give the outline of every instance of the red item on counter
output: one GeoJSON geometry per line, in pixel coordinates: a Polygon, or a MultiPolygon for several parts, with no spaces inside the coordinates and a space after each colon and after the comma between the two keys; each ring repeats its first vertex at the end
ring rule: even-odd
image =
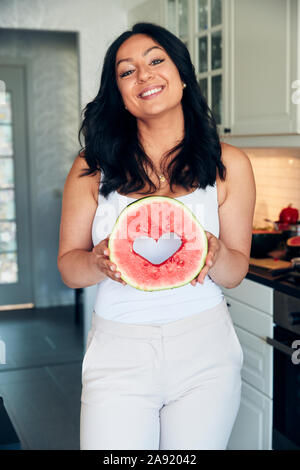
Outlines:
{"type": "Polygon", "coordinates": [[[297,209],[292,207],[291,208],[292,204],[289,204],[289,206],[281,210],[280,214],[279,215],[279,220],[281,223],[288,224],[293,224],[297,223],[299,215],[299,213],[297,209]]]}

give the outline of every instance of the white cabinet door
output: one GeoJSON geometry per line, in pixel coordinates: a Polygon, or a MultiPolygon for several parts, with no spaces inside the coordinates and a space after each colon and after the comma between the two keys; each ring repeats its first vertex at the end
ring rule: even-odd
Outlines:
{"type": "Polygon", "coordinates": [[[266,336],[273,337],[273,318],[263,312],[248,305],[226,296],[227,306],[243,351],[244,357],[242,372],[242,378],[254,387],[267,395],[271,398],[273,397],[273,349],[266,341],[266,336]]]}
{"type": "Polygon", "coordinates": [[[264,341],[267,336],[273,337],[273,289],[245,278],[240,285],[233,289],[222,289],[226,299],[227,306],[243,351],[244,358],[242,372],[243,385],[240,410],[229,443],[228,448],[233,450],[238,449],[271,449],[272,429],[273,368],[273,349],[264,341]]]}
{"type": "Polygon", "coordinates": [[[292,96],[295,92],[291,84],[298,79],[297,62],[299,67],[299,55],[300,45],[297,41],[297,28],[299,28],[299,17],[297,0],[231,0],[230,5],[231,10],[230,39],[230,59],[231,63],[229,80],[227,92],[230,98],[230,123],[231,135],[250,135],[292,133],[300,133],[300,122],[297,118],[298,106],[292,100],[292,96]]]}
{"type": "Polygon", "coordinates": [[[242,379],[259,391],[268,396],[269,398],[273,399],[273,348],[262,339],[254,335],[235,325],[234,326],[235,330],[240,342],[243,352],[244,358],[242,372],[242,379]]]}
{"type": "Polygon", "coordinates": [[[155,4],[161,8],[152,8],[153,0],[144,3],[134,10],[134,20],[148,19],[158,21],[179,36],[180,12],[183,6],[188,5],[188,34],[182,39],[188,45],[202,90],[206,97],[210,108],[215,108],[216,113],[221,115],[218,124],[222,140],[237,146],[253,145],[255,138],[257,147],[263,144],[276,135],[280,146],[299,145],[296,141],[300,134],[300,79],[299,75],[300,65],[300,0],[222,0],[222,23],[220,31],[214,31],[215,40],[206,42],[206,32],[200,27],[208,28],[205,21],[212,16],[210,7],[218,3],[206,0],[156,0],[155,4]],[[208,79],[199,66],[206,61],[202,57],[211,57],[213,49],[209,44],[221,45],[222,64],[214,77],[215,87],[211,79],[216,71],[208,71],[208,79]],[[214,88],[217,99],[214,107],[212,92],[214,88]],[[222,41],[217,40],[221,33],[222,41]]]}
{"type": "Polygon", "coordinates": [[[228,450],[272,450],[272,400],[243,381],[242,390],[241,404],[227,447],[228,450]]]}
{"type": "Polygon", "coordinates": [[[253,307],[263,311],[273,317],[273,297],[274,289],[272,288],[251,280],[246,277],[236,288],[229,289],[222,287],[222,291],[226,297],[228,296],[239,301],[249,305],[253,307]]]}
{"type": "Polygon", "coordinates": [[[234,324],[242,328],[250,333],[255,335],[265,340],[267,336],[273,338],[273,318],[265,313],[251,306],[226,296],[227,305],[231,317],[234,324]]]}

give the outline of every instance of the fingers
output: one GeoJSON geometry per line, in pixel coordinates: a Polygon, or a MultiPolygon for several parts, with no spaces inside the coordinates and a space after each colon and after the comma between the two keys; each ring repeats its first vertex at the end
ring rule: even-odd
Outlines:
{"type": "Polygon", "coordinates": [[[119,282],[124,285],[126,285],[125,281],[121,279],[121,273],[117,270],[117,266],[115,264],[108,260],[106,263],[106,270],[107,276],[114,280],[119,282]]]}
{"type": "Polygon", "coordinates": [[[110,262],[108,262],[107,265],[107,270],[110,270],[109,277],[110,277],[114,280],[118,280],[120,282],[124,285],[125,285],[125,283],[121,278],[121,274],[117,269],[116,265],[110,262]]]}
{"type": "Polygon", "coordinates": [[[208,273],[210,268],[215,264],[218,252],[220,248],[219,239],[218,239],[213,235],[209,232],[206,232],[207,237],[208,241],[208,252],[206,258],[205,263],[199,274],[196,278],[191,281],[191,284],[195,287],[198,281],[200,284],[204,284],[205,277],[208,273]]]}
{"type": "Polygon", "coordinates": [[[210,267],[205,265],[201,270],[199,275],[194,279],[191,282],[192,285],[195,286],[196,286],[197,282],[198,282],[203,285],[205,277],[207,274],[210,268],[210,267]]]}
{"type": "Polygon", "coordinates": [[[126,282],[122,279],[121,278],[121,274],[117,269],[117,267],[115,263],[111,262],[109,258],[110,252],[109,248],[108,247],[109,235],[106,239],[102,240],[102,242],[98,244],[95,251],[101,260],[102,269],[105,273],[107,276],[116,281],[121,283],[122,285],[126,285],[126,282]]]}
{"type": "Polygon", "coordinates": [[[117,269],[117,267],[115,263],[113,263],[110,261],[108,256],[105,258],[107,259],[106,262],[107,275],[112,279],[119,282],[124,285],[126,285],[125,281],[121,279],[121,274],[117,269]]]}
{"type": "Polygon", "coordinates": [[[202,269],[197,279],[198,282],[202,284],[204,283],[205,276],[207,275],[210,268],[209,266],[205,265],[202,269]]]}

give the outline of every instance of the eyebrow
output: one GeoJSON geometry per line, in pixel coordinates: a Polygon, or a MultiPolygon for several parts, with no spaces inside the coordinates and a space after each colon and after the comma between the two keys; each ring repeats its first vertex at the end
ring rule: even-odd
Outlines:
{"type": "MultiPolygon", "coordinates": [[[[146,56],[151,50],[155,49],[157,49],[164,50],[161,47],[157,46],[153,46],[149,48],[141,55],[146,56]]],[[[117,62],[116,67],[118,67],[118,65],[122,62],[126,61],[127,62],[135,60],[132,58],[124,58],[126,59],[121,59],[117,62]]]]}

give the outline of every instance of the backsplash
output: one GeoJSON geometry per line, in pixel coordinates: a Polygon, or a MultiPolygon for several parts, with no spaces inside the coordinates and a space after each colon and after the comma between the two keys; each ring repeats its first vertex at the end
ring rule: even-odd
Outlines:
{"type": "Polygon", "coordinates": [[[271,225],[263,219],[266,218],[273,220],[278,220],[281,209],[292,203],[293,207],[297,208],[300,215],[300,148],[243,148],[242,150],[247,154],[251,162],[255,178],[256,186],[256,205],[253,225],[262,227],[271,225]]]}

